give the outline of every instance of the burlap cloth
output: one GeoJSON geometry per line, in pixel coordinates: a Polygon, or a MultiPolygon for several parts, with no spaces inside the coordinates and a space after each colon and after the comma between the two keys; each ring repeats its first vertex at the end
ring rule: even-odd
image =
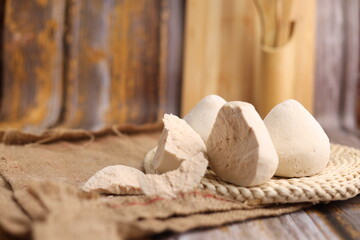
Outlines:
{"type": "MultiPolygon", "coordinates": [[[[197,189],[190,193],[184,194],[175,199],[166,199],[143,196],[103,196],[81,193],[78,188],[96,172],[106,166],[122,164],[142,169],[142,161],[146,153],[158,143],[159,131],[149,132],[149,128],[130,128],[120,129],[116,128],[108,129],[100,134],[67,131],[64,135],[29,136],[13,130],[12,135],[7,135],[8,143],[29,143],[25,145],[0,145],[0,238],[20,237],[38,239],[115,239],[143,237],[168,231],[181,232],[200,227],[218,226],[227,223],[266,216],[273,216],[295,211],[313,204],[305,203],[274,205],[265,205],[261,203],[276,203],[277,201],[262,201],[263,197],[275,199],[274,193],[290,200],[277,202],[320,202],[319,198],[299,198],[297,191],[276,191],[266,186],[261,190],[265,195],[258,194],[258,190],[246,190],[221,182],[210,172],[197,189]],[[49,140],[52,144],[38,144],[49,140]],[[120,133],[121,130],[127,134],[120,133]],[[62,141],[65,139],[73,141],[62,141]]],[[[345,199],[356,195],[359,188],[358,164],[353,173],[341,176],[349,179],[358,190],[354,191],[345,184],[345,189],[350,189],[351,194],[338,194],[334,192],[333,196],[345,199]]],[[[358,150],[335,145],[337,158],[351,158],[350,162],[360,162],[358,150]]],[[[341,164],[331,169],[342,169],[341,164]]],[[[323,201],[334,200],[327,197],[323,201]]],[[[284,178],[278,181],[289,181],[284,178]]]]}

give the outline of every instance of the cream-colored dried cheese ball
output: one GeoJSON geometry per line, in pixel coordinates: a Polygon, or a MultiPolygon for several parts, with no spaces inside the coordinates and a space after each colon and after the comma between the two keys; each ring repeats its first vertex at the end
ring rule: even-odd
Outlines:
{"type": "Polygon", "coordinates": [[[264,120],[265,124],[267,127],[279,157],[279,165],[275,175],[286,177],[296,177],[311,176],[319,173],[324,170],[328,163],[330,158],[330,145],[328,137],[320,125],[316,120],[300,103],[295,100],[287,100],[275,106],[269,113],[264,120]]]}
{"type": "Polygon", "coordinates": [[[215,122],[216,117],[220,108],[227,102],[219,96],[215,95],[208,95],[196,104],[191,110],[183,119],[200,135],[204,142],[206,142],[212,128],[215,122]]]}

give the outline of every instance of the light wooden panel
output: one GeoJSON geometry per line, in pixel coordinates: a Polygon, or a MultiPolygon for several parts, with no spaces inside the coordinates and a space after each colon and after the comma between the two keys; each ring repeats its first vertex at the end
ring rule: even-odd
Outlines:
{"type": "MultiPolygon", "coordinates": [[[[294,0],[292,6],[289,21],[293,23],[292,31],[289,36],[288,40],[284,44],[270,46],[263,44],[260,49],[259,60],[254,64],[257,65],[256,72],[257,76],[255,86],[253,90],[254,94],[254,103],[261,116],[265,117],[268,112],[277,104],[285,100],[292,98],[297,100],[303,104],[310,112],[313,108],[314,65],[315,51],[314,45],[315,41],[315,16],[316,2],[311,0],[302,1],[294,0]]],[[[281,35],[282,31],[279,32],[271,35],[281,35]]],[[[276,3],[276,1],[268,1],[271,2],[276,3]]]]}
{"type": "Polygon", "coordinates": [[[313,112],[314,108],[315,61],[316,24],[316,12],[317,6],[322,7],[313,0],[295,0],[293,8],[293,18],[296,25],[295,34],[297,34],[294,39],[296,47],[295,48],[295,73],[294,71],[295,79],[293,88],[294,90],[294,98],[301,102],[309,111],[313,112]]]}
{"type": "Polygon", "coordinates": [[[200,99],[209,94],[219,94],[228,101],[235,100],[247,101],[255,104],[263,117],[276,104],[288,98],[294,98],[302,102],[307,109],[312,111],[313,105],[314,57],[315,27],[315,1],[309,0],[301,1],[295,0],[290,17],[295,23],[295,31],[290,43],[283,46],[274,47],[264,55],[263,48],[260,43],[261,37],[261,31],[258,13],[252,0],[205,1],[189,0],[187,5],[185,41],[184,74],[182,93],[182,115],[188,112],[200,99]],[[291,49],[284,58],[283,49],[287,49],[289,44],[291,49]],[[290,94],[281,95],[287,88],[290,94]],[[272,78],[268,76],[276,71],[272,78]],[[263,65],[266,61],[269,65],[263,65]],[[286,89],[282,88],[287,85],[286,89]]]}
{"type": "Polygon", "coordinates": [[[251,88],[253,75],[254,61],[258,36],[257,28],[258,22],[256,15],[255,8],[251,0],[238,1],[236,0],[220,1],[216,0],[188,0],[186,8],[185,48],[184,63],[184,74],[182,92],[182,115],[187,112],[203,97],[210,94],[218,94],[229,100],[238,100],[251,101],[251,88]]]}
{"type": "Polygon", "coordinates": [[[259,47],[257,40],[259,37],[259,22],[257,18],[254,19],[255,9],[251,1],[235,1],[228,1],[222,6],[220,31],[219,33],[221,38],[220,47],[220,51],[218,83],[218,94],[225,97],[229,101],[237,100],[250,101],[252,100],[252,92],[255,66],[253,64],[256,60],[256,53],[259,47]]]}

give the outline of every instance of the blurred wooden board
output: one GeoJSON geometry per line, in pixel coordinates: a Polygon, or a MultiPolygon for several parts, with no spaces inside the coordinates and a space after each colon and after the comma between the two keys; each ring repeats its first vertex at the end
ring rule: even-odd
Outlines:
{"type": "Polygon", "coordinates": [[[252,96],[251,94],[255,55],[257,50],[258,44],[256,43],[259,38],[258,23],[255,8],[251,0],[238,1],[236,0],[220,1],[214,0],[188,0],[186,8],[185,38],[184,61],[184,74],[182,90],[182,115],[186,114],[200,99],[209,94],[219,94],[227,100],[237,100],[250,101],[252,96]]]}
{"type": "Polygon", "coordinates": [[[65,96],[65,103],[62,122],[64,126],[78,128],[82,127],[88,129],[102,123],[100,119],[103,113],[104,107],[108,100],[106,95],[109,90],[110,82],[109,65],[106,60],[107,46],[108,46],[109,24],[108,17],[112,10],[112,4],[108,1],[92,1],[70,0],[67,6],[67,26],[65,52],[65,72],[64,86],[66,87],[65,96]]]}
{"type": "Polygon", "coordinates": [[[5,1],[5,17],[2,32],[3,39],[2,44],[2,93],[0,119],[0,128],[24,126],[24,130],[30,130],[40,126],[40,128],[50,127],[56,123],[60,114],[62,98],[62,89],[63,33],[65,9],[65,0],[53,1],[41,1],[31,0],[27,1],[15,0],[5,1]]]}
{"type": "Polygon", "coordinates": [[[312,114],[314,111],[314,86],[316,81],[315,76],[315,67],[316,51],[315,46],[317,33],[316,30],[316,19],[318,6],[323,7],[317,1],[311,0],[293,0],[293,5],[294,3],[292,17],[293,21],[297,23],[294,30],[297,35],[294,39],[296,47],[295,48],[295,79],[293,88],[294,94],[294,98],[301,102],[312,114]]]}
{"type": "MultiPolygon", "coordinates": [[[[3,31],[1,31],[2,26],[4,26],[5,7],[5,1],[1,1],[0,4],[0,57],[1,55],[2,56],[4,51],[3,46],[3,31]]],[[[3,74],[3,63],[4,59],[1,56],[0,58],[0,76],[4,75],[3,74]]],[[[0,108],[1,108],[2,90],[3,92],[1,83],[0,86],[0,108]]]]}
{"type": "Polygon", "coordinates": [[[359,1],[355,0],[344,1],[338,0],[318,0],[318,4],[323,7],[317,9],[317,31],[316,54],[317,58],[316,63],[315,102],[315,113],[318,120],[325,126],[331,128],[343,128],[348,131],[355,132],[359,136],[358,124],[359,114],[359,92],[359,65],[360,67],[359,56],[360,41],[359,34],[360,28],[359,24],[360,12],[360,6],[359,1]]]}
{"type": "Polygon", "coordinates": [[[343,67],[344,55],[343,48],[344,44],[343,31],[343,26],[344,14],[341,0],[319,0],[317,3],[323,7],[318,9],[317,18],[317,54],[315,92],[315,111],[317,118],[321,123],[334,128],[338,127],[340,123],[339,113],[341,105],[341,91],[340,91],[343,79],[343,67]]]}
{"type": "MultiPolygon", "coordinates": [[[[256,103],[258,99],[264,102],[263,95],[255,95],[256,89],[254,82],[260,69],[256,67],[260,61],[260,20],[253,1],[249,0],[238,1],[234,0],[221,1],[211,0],[188,0],[186,8],[186,18],[184,60],[184,76],[182,90],[182,115],[186,114],[200,99],[210,94],[217,94],[229,101],[238,100],[256,103]]],[[[301,1],[295,0],[291,19],[296,23],[293,42],[294,50],[290,60],[294,62],[294,82],[291,86],[291,96],[303,103],[308,110],[312,112],[313,106],[314,62],[316,2],[311,0],[301,1]]],[[[291,71],[291,69],[286,69],[284,65],[284,71],[291,71]]]]}
{"type": "Polygon", "coordinates": [[[89,129],[94,130],[107,126],[126,124],[141,124],[159,122],[165,112],[179,113],[182,57],[183,11],[185,2],[174,0],[149,1],[145,0],[58,0],[54,1],[32,0],[26,1],[11,0],[0,2],[0,24],[1,37],[0,47],[2,55],[0,69],[1,74],[0,81],[0,128],[15,128],[37,133],[52,127],[89,129]],[[1,20],[4,14],[4,24],[1,20]]]}
{"type": "Polygon", "coordinates": [[[154,1],[138,0],[113,1],[85,0],[70,0],[68,7],[68,17],[69,30],[67,34],[67,42],[66,79],[67,94],[63,126],[90,129],[98,129],[106,125],[120,124],[125,123],[140,124],[159,121],[167,110],[178,113],[180,76],[181,62],[181,55],[182,13],[182,3],[171,0],[154,1]]]}

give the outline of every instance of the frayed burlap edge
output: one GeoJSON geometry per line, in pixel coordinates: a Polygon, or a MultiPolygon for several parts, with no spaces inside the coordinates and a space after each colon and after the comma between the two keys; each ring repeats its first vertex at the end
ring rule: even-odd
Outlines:
{"type": "Polygon", "coordinates": [[[142,133],[162,130],[163,125],[162,121],[157,123],[155,123],[140,125],[130,125],[110,126],[99,130],[93,131],[77,129],[72,129],[58,128],[50,129],[46,130],[40,134],[34,134],[25,132],[21,130],[14,129],[0,130],[0,143],[12,145],[37,144],[41,144],[59,141],[64,140],[69,141],[84,140],[88,140],[92,141],[97,137],[99,137],[111,134],[119,135],[124,134],[138,133],[142,133]]]}

